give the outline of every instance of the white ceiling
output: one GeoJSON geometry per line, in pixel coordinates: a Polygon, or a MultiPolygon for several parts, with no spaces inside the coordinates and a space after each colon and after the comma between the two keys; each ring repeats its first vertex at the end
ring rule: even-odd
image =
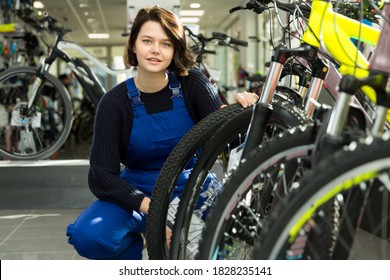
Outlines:
{"type": "Polygon", "coordinates": [[[73,30],[66,38],[70,39],[83,45],[124,45],[127,38],[121,35],[127,30],[128,13],[127,4],[134,6],[134,14],[140,8],[155,5],[159,5],[170,9],[177,4],[181,6],[177,9],[173,9],[176,13],[178,9],[185,10],[190,9],[189,4],[193,2],[201,3],[201,9],[205,10],[205,14],[201,18],[199,24],[201,29],[208,28],[213,28],[218,29],[226,22],[228,17],[232,17],[229,13],[229,9],[236,6],[245,1],[241,0],[145,0],[40,0],[45,6],[44,11],[46,11],[63,25],[73,30]],[[111,38],[107,40],[99,39],[89,39],[87,34],[94,31],[100,33],[109,33],[111,38]],[[88,4],[88,8],[80,8],[79,4],[83,3],[88,4]]]}

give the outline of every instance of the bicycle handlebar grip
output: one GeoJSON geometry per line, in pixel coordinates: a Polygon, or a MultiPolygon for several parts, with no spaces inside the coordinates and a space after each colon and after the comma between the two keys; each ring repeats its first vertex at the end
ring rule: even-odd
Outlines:
{"type": "Polygon", "coordinates": [[[232,44],[233,44],[241,46],[246,47],[248,46],[248,42],[246,41],[236,39],[229,37],[225,40],[228,41],[225,43],[232,44]]]}
{"type": "Polygon", "coordinates": [[[238,6],[237,7],[231,8],[229,11],[229,13],[232,13],[236,11],[244,9],[244,7],[238,6]]]}
{"type": "Polygon", "coordinates": [[[224,44],[233,44],[246,47],[248,46],[248,42],[233,38],[230,37],[225,34],[217,32],[213,32],[212,34],[214,38],[218,39],[219,40],[223,41],[224,44]]]}
{"type": "Polygon", "coordinates": [[[206,49],[202,52],[205,54],[209,54],[216,55],[216,51],[212,50],[206,50],[206,49]]]}

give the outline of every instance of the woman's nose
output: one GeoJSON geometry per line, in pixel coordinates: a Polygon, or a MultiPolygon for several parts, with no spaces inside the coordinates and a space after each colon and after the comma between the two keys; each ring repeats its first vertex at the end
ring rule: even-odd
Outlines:
{"type": "Polygon", "coordinates": [[[157,54],[160,53],[159,48],[159,44],[154,44],[152,50],[152,52],[157,54]]]}

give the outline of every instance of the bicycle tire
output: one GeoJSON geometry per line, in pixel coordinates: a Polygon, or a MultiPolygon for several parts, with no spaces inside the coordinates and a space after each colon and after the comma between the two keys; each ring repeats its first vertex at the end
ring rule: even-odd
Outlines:
{"type": "Polygon", "coordinates": [[[165,245],[165,235],[166,217],[170,200],[170,196],[173,191],[175,183],[183,169],[204,144],[219,127],[233,116],[243,111],[252,112],[250,107],[243,109],[239,104],[235,104],[212,113],[194,126],[179,142],[169,156],[163,166],[154,187],[151,198],[146,229],[147,248],[150,259],[163,259],[167,257],[165,254],[166,250],[165,245]]]}
{"type": "Polygon", "coordinates": [[[3,159],[18,160],[36,160],[47,159],[54,153],[59,150],[66,141],[71,131],[73,118],[72,111],[72,103],[69,95],[65,88],[60,81],[49,73],[44,73],[41,85],[31,112],[36,116],[29,115],[26,119],[21,116],[20,110],[28,103],[28,88],[37,75],[37,68],[26,66],[12,67],[0,73],[0,104],[6,109],[7,119],[2,121],[5,123],[0,128],[0,155],[3,159]]]}
{"type": "MultiPolygon", "coordinates": [[[[301,190],[294,192],[278,205],[271,215],[264,228],[264,232],[256,242],[254,252],[254,259],[301,259],[304,255],[291,249],[294,244],[295,240],[300,240],[301,251],[305,248],[311,247],[312,252],[316,249],[322,250],[311,243],[310,237],[305,239],[307,233],[323,230],[320,226],[312,222],[314,218],[319,217],[324,221],[332,222],[332,216],[328,219],[321,210],[322,206],[333,199],[343,197],[343,209],[352,201],[351,194],[355,191],[366,194],[365,199],[360,205],[368,208],[361,209],[358,213],[364,213],[362,221],[367,221],[364,231],[359,228],[351,233],[355,239],[353,243],[343,243],[349,246],[343,249],[348,253],[348,259],[390,259],[390,254],[388,250],[383,251],[384,245],[388,246],[389,235],[383,236],[381,241],[386,243],[375,244],[383,227],[385,234],[390,224],[389,207],[382,203],[378,209],[378,201],[370,202],[371,199],[375,199],[379,193],[384,200],[389,194],[389,190],[386,186],[386,180],[389,176],[390,164],[390,148],[389,133],[381,139],[374,139],[370,136],[360,141],[353,141],[348,147],[330,156],[313,169],[314,176],[303,176],[301,183],[303,187],[301,190]],[[374,246],[383,250],[376,255],[372,254],[374,246]],[[363,242],[358,242],[363,234],[363,242]],[[374,230],[368,227],[374,225],[374,230]],[[360,255],[358,249],[363,250],[360,255]],[[378,217],[378,213],[384,215],[378,217]],[[373,213],[374,209],[378,212],[373,213]],[[364,246],[368,244],[369,248],[364,246]]],[[[344,220],[349,221],[346,216],[350,212],[343,210],[344,220]]],[[[340,235],[337,240],[341,240],[345,237],[340,235]]],[[[337,255],[333,257],[338,259],[337,255]]]]}
{"type": "MultiPolygon", "coordinates": [[[[195,205],[201,194],[207,176],[214,167],[218,157],[223,151],[226,146],[235,141],[236,135],[243,134],[247,129],[250,119],[236,116],[218,130],[206,145],[204,150],[200,156],[193,169],[185,186],[179,205],[174,224],[173,232],[171,240],[170,259],[186,259],[195,253],[186,252],[186,247],[191,243],[197,242],[194,236],[195,230],[200,231],[199,224],[195,227],[191,224],[191,220],[195,205]]],[[[278,99],[274,99],[272,113],[267,125],[269,127],[263,141],[268,140],[283,131],[296,126],[309,123],[309,119],[303,111],[294,106],[289,102],[284,102],[278,99]]],[[[225,180],[228,175],[227,169],[224,169],[223,176],[217,179],[220,181],[225,180]]],[[[191,249],[197,245],[192,244],[191,249]]]]}

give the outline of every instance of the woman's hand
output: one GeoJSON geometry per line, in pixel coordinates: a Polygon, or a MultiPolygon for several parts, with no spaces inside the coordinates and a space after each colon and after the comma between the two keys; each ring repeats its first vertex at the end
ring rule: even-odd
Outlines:
{"type": "Polygon", "coordinates": [[[259,97],[257,94],[245,91],[241,93],[237,93],[235,97],[235,101],[241,104],[241,106],[245,108],[248,106],[252,105],[258,101],[259,97]]]}
{"type": "Polygon", "coordinates": [[[142,200],[139,210],[139,211],[145,214],[148,214],[149,206],[150,202],[150,198],[146,197],[142,200]]]}
{"type": "Polygon", "coordinates": [[[167,225],[166,228],[166,240],[168,249],[170,249],[171,243],[172,231],[167,225]]]}

